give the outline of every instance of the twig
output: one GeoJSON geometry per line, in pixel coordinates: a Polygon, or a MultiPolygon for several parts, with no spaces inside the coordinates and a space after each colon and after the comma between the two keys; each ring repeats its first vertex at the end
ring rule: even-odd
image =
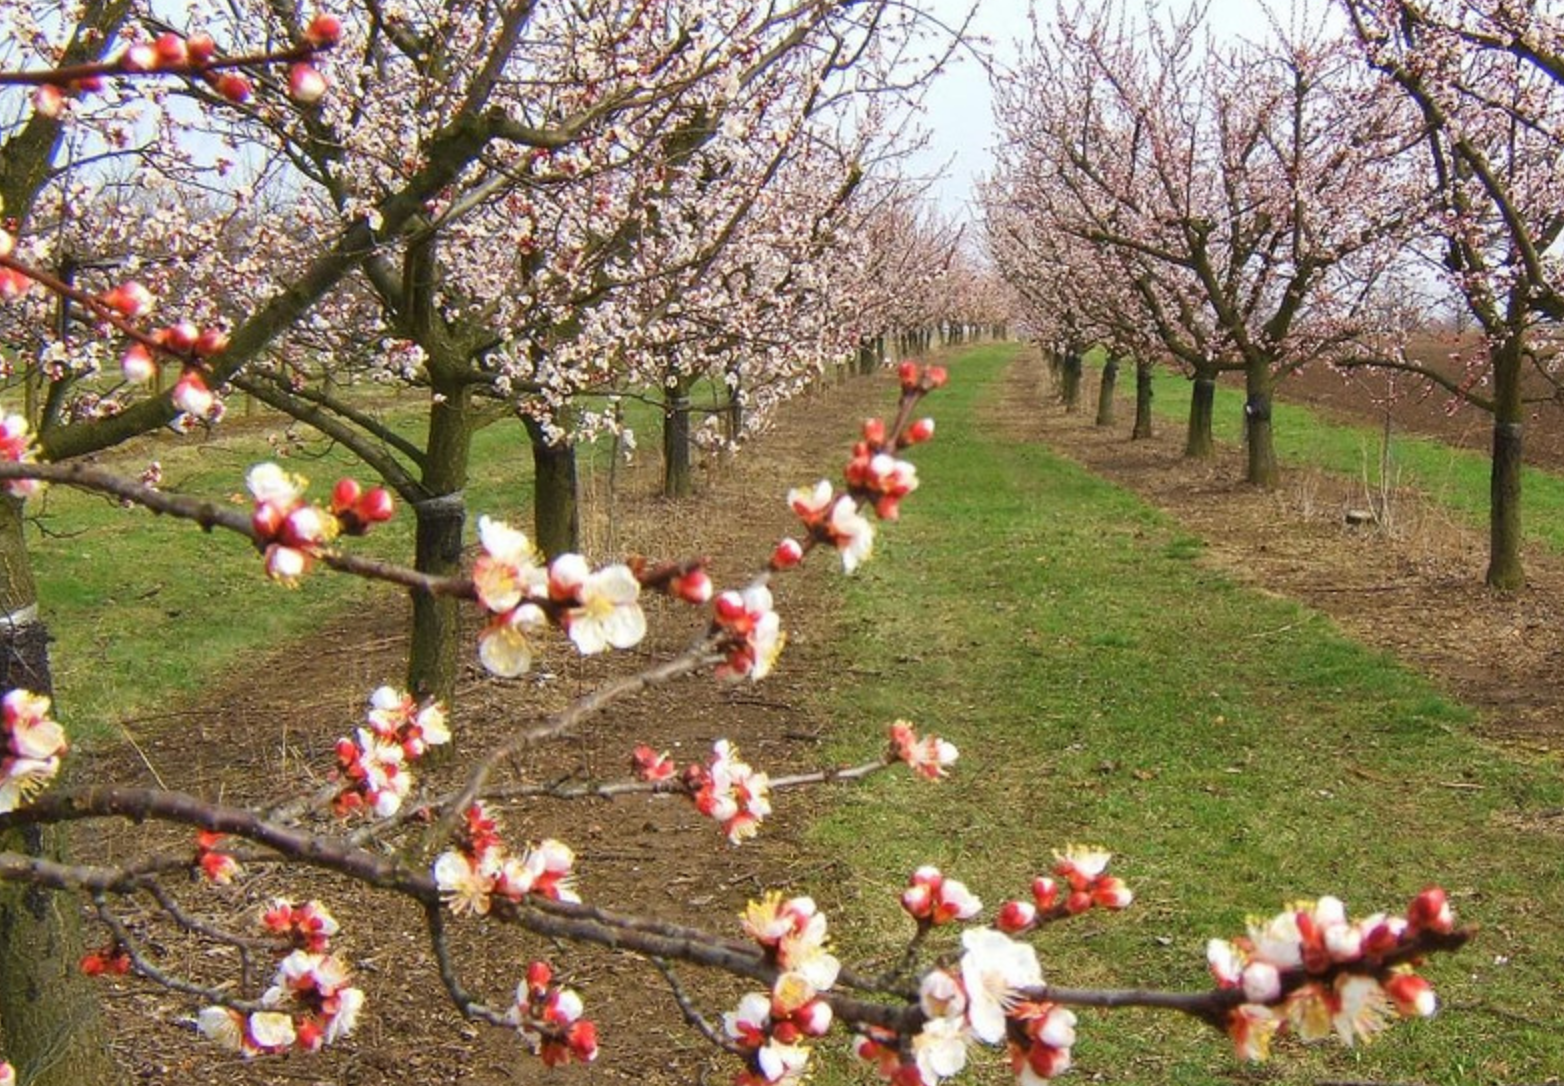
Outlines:
{"type": "Polygon", "coordinates": [[[732,1054],[742,1055],[742,1049],[715,1029],[688,997],[669,962],[659,957],[649,959],[665,980],[686,1022],[712,1044],[732,1054]]]}

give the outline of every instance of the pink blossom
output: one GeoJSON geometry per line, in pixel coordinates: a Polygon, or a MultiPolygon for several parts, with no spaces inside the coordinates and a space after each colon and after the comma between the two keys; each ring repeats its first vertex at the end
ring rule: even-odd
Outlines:
{"type": "Polygon", "coordinates": [[[696,807],[702,813],[721,823],[731,843],[738,844],[756,833],[760,821],[771,814],[768,775],[755,770],[739,758],[737,748],[726,740],[717,740],[708,765],[701,770],[701,782],[694,796],[696,807]]]}
{"type": "Polygon", "coordinates": [[[571,584],[577,597],[577,606],[567,609],[564,620],[567,634],[583,655],[597,654],[610,647],[622,649],[633,647],[643,639],[647,630],[645,618],[639,603],[640,584],[630,569],[622,564],[611,565],[577,579],[555,581],[554,569],[567,559],[580,557],[567,555],[552,564],[550,571],[551,589],[554,584],[571,584]]]}
{"type": "MultiPolygon", "coordinates": [[[[26,419],[20,414],[0,414],[0,460],[17,463],[33,463],[36,455],[31,429],[26,419]]],[[[5,482],[5,489],[14,497],[25,499],[35,495],[42,490],[43,484],[36,479],[16,479],[5,482]]]]}
{"type": "Polygon", "coordinates": [[[1017,942],[1000,932],[990,929],[969,929],[962,936],[963,953],[960,966],[963,983],[968,997],[967,1017],[972,1033],[988,1044],[998,1044],[1004,1039],[1006,1015],[1023,989],[1042,985],[1043,979],[1035,952],[1029,944],[1017,942]]]}
{"type": "Polygon", "coordinates": [[[480,663],[492,674],[504,678],[517,677],[529,671],[536,652],[535,646],[537,638],[547,630],[549,625],[545,612],[535,603],[525,602],[508,611],[494,613],[479,636],[478,646],[480,663]]]}
{"type": "Polygon", "coordinates": [[[480,603],[491,612],[500,613],[511,612],[525,597],[541,598],[547,594],[547,575],[537,563],[537,555],[527,535],[501,522],[483,515],[479,520],[479,538],[484,552],[475,562],[472,575],[480,603]]]}
{"type": "Polygon", "coordinates": [[[756,682],[770,674],[786,642],[778,614],[774,611],[771,593],[764,585],[754,584],[739,592],[729,591],[719,594],[714,603],[714,624],[729,635],[725,661],[716,668],[718,676],[735,681],[746,677],[756,682]]]}
{"type": "Polygon", "coordinates": [[[199,371],[188,368],[183,371],[172,392],[172,402],[176,409],[196,419],[210,420],[214,414],[218,402],[216,396],[207,385],[199,371]]]}
{"type": "Polygon", "coordinates": [[[894,755],[911,767],[915,773],[932,780],[945,776],[947,768],[957,760],[959,752],[954,745],[933,735],[919,739],[910,721],[898,720],[891,725],[890,734],[894,755]]]}
{"type": "Polygon", "coordinates": [[[528,968],[526,980],[518,985],[515,1001],[505,1017],[547,1066],[556,1066],[570,1061],[589,1062],[595,1060],[598,1051],[596,1026],[584,1016],[584,1002],[574,990],[554,985],[551,968],[545,962],[535,961],[528,968]]]}
{"type": "Polygon", "coordinates": [[[632,768],[639,780],[651,782],[657,782],[670,779],[676,771],[676,767],[668,752],[658,752],[645,745],[637,745],[632,756],[632,768]]]}
{"type": "Polygon", "coordinates": [[[966,920],[976,916],[982,907],[981,901],[961,882],[946,877],[934,866],[925,866],[916,870],[911,877],[908,889],[902,895],[902,906],[919,922],[937,926],[957,920],[966,920]]]}

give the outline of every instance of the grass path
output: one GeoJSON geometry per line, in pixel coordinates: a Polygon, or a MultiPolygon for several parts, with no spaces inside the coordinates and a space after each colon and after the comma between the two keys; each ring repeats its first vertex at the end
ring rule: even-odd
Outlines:
{"type": "MultiPolygon", "coordinates": [[[[1185,532],[1137,499],[1051,454],[1027,428],[1026,405],[1004,401],[1002,376],[1015,348],[995,345],[963,353],[938,401],[939,438],[918,456],[923,486],[849,595],[851,682],[835,694],[842,753],[861,753],[897,715],[949,735],[964,751],[954,778],[935,790],[894,779],[847,791],[816,829],[817,844],[861,877],[835,901],[849,948],[890,954],[908,931],[895,899],[913,867],[931,861],[968,883],[992,907],[1017,894],[1066,842],[1105,844],[1140,897],[1126,916],[1087,919],[1041,940],[1045,971],[1061,984],[1204,986],[1204,940],[1240,933],[1246,914],[1270,914],[1288,900],[1334,893],[1356,913],[1398,907],[1429,881],[1448,887],[1463,918],[1486,929],[1473,950],[1429,969],[1449,1008],[1436,1022],[1401,1025],[1378,1044],[1355,1050],[1285,1044],[1264,1082],[1542,1082],[1564,1064],[1556,1003],[1564,888],[1556,813],[1564,798],[1556,767],[1511,760],[1470,736],[1470,713],[1391,660],[1344,639],[1326,618],[1284,600],[1259,596],[1200,566],[1185,532]]],[[[1190,1022],[1133,1012],[1083,1016],[1079,1071],[1121,1082],[1255,1081],[1218,1038],[1190,1022]]]]}

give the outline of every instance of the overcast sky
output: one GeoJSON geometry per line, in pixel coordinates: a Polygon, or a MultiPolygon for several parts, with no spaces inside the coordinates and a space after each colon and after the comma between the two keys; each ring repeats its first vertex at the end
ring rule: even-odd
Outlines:
{"type": "MultiPolygon", "coordinates": [[[[932,194],[947,217],[969,218],[968,203],[975,178],[986,173],[995,136],[988,77],[980,64],[965,54],[937,77],[921,122],[933,133],[929,148],[915,160],[915,170],[930,175],[948,164],[947,176],[936,184],[932,194]]],[[[1030,39],[1029,0],[977,0],[972,32],[992,40],[994,55],[1001,65],[1013,63],[1018,55],[1018,41],[1030,39]]],[[[1267,23],[1258,0],[1210,0],[1208,22],[1217,33],[1259,39],[1267,33],[1267,23]]],[[[974,5],[972,0],[927,0],[925,5],[948,23],[955,26],[974,5]]],[[[1192,0],[1169,0],[1157,5],[1171,12],[1185,10],[1192,0]]],[[[1325,0],[1298,0],[1309,9],[1318,9],[1325,0]]],[[[1279,10],[1291,10],[1290,0],[1271,0],[1279,10]]],[[[1041,11],[1052,12],[1053,0],[1043,0],[1041,11]]]]}

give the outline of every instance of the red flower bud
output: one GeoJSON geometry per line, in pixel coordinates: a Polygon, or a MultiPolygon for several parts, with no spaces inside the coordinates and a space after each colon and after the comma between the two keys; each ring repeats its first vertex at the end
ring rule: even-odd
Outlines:
{"type": "Polygon", "coordinates": [[[801,543],[789,537],[780,541],[774,550],[771,560],[772,567],[777,570],[783,570],[792,568],[800,563],[803,557],[803,549],[801,543]]]}
{"type": "Polygon", "coordinates": [[[394,514],[394,500],[389,491],[382,487],[375,487],[366,492],[355,506],[355,511],[361,520],[368,524],[379,523],[389,520],[394,514]]]}
{"type": "Polygon", "coordinates": [[[331,500],[331,509],[334,514],[340,514],[351,509],[362,496],[363,490],[360,484],[354,479],[345,477],[339,480],[334,487],[331,500]]]}
{"type": "Polygon", "coordinates": [[[925,417],[913,422],[906,431],[905,440],[908,445],[921,443],[933,438],[935,425],[933,418],[925,417]]]}
{"type": "Polygon", "coordinates": [[[527,975],[527,985],[535,994],[541,994],[545,991],[552,980],[552,967],[545,961],[534,961],[528,966],[527,975]]]}
{"type": "Polygon", "coordinates": [[[191,63],[198,65],[204,65],[210,62],[216,53],[216,42],[209,33],[199,32],[190,35],[185,41],[186,52],[191,63]]]}
{"type": "Polygon", "coordinates": [[[948,373],[944,366],[932,365],[926,368],[923,375],[923,383],[930,389],[937,389],[944,386],[948,380],[948,373]]]}
{"type": "Polygon", "coordinates": [[[713,587],[710,577],[704,568],[696,568],[685,574],[674,578],[671,584],[672,591],[676,597],[694,605],[703,604],[711,599],[713,587]]]}
{"type": "Polygon", "coordinates": [[[719,620],[726,622],[731,622],[745,616],[746,610],[742,597],[738,592],[730,590],[718,595],[714,603],[714,610],[719,620]]]}
{"type": "Polygon", "coordinates": [[[117,286],[102,296],[101,301],[107,306],[127,318],[139,317],[150,311],[154,303],[152,294],[140,282],[128,281],[117,286]]]}
{"type": "Polygon", "coordinates": [[[215,328],[207,328],[200,333],[193,345],[193,349],[198,356],[205,358],[220,353],[228,347],[228,337],[225,331],[215,328]]]}
{"type": "Polygon", "coordinates": [[[1020,901],[1008,901],[1001,908],[995,918],[996,927],[1004,933],[1012,935],[1028,930],[1036,920],[1037,910],[1032,904],[1020,901]]]}
{"type": "Polygon", "coordinates": [[[192,350],[200,334],[199,329],[193,324],[187,321],[182,321],[162,329],[161,341],[172,350],[182,353],[188,352],[192,350]]]}
{"type": "Polygon", "coordinates": [[[336,45],[341,40],[342,26],[340,19],[328,13],[320,13],[313,18],[305,31],[305,42],[318,48],[328,48],[336,45]]]}
{"type": "Polygon", "coordinates": [[[243,103],[248,101],[252,95],[253,89],[249,81],[243,76],[230,72],[225,72],[217,77],[214,85],[218,94],[230,101],[236,103],[243,103]]]}
{"type": "Polygon", "coordinates": [[[917,386],[919,378],[919,371],[917,365],[910,361],[904,361],[898,365],[898,379],[903,390],[909,391],[917,386]]]}
{"type": "Polygon", "coordinates": [[[870,418],[864,421],[863,430],[863,438],[869,444],[877,447],[884,444],[886,437],[885,422],[880,418],[870,418]]]}
{"type": "Polygon", "coordinates": [[[282,528],[286,515],[274,504],[268,502],[257,506],[252,514],[251,525],[257,536],[263,541],[269,541],[275,538],[282,528]]]}
{"type": "Polygon", "coordinates": [[[189,56],[186,39],[174,32],[165,32],[156,38],[153,46],[158,67],[172,67],[185,64],[189,56]]]}
{"type": "Polygon", "coordinates": [[[1454,920],[1446,892],[1440,887],[1434,886],[1421,891],[1408,908],[1407,920],[1413,930],[1427,930],[1446,935],[1454,930],[1454,920]]]}

